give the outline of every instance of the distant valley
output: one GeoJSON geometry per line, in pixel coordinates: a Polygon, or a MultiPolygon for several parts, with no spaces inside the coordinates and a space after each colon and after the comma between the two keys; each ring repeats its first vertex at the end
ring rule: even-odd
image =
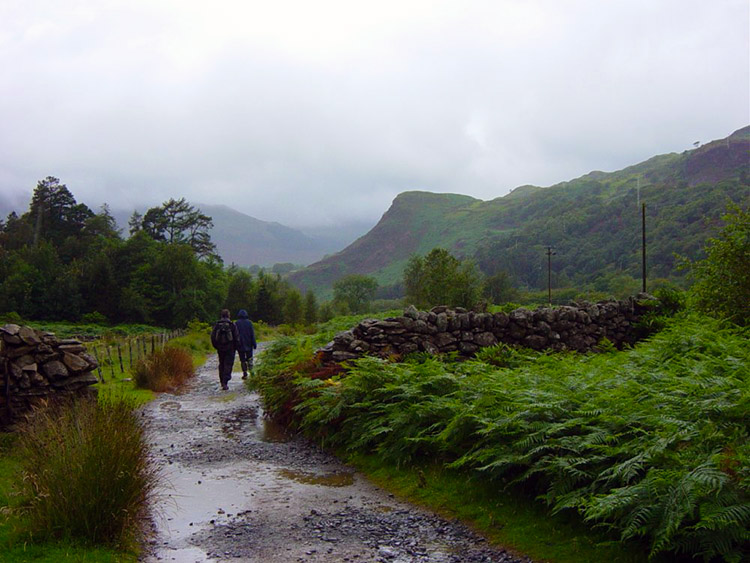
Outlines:
{"type": "MultiPolygon", "coordinates": [[[[343,249],[371,228],[372,224],[353,222],[335,226],[323,226],[311,228],[306,232],[274,222],[263,221],[223,205],[191,203],[205,214],[211,216],[214,225],[210,232],[212,240],[216,245],[219,254],[227,265],[232,264],[243,266],[259,265],[265,267],[278,263],[288,263],[305,266],[343,249]]],[[[0,195],[0,219],[5,219],[10,212],[14,211],[20,215],[27,211],[32,196],[28,194],[0,195]]],[[[127,236],[129,220],[134,210],[112,209],[112,213],[123,235],[127,236]]],[[[139,208],[139,212],[144,213],[147,208],[139,208]]],[[[96,213],[100,210],[93,208],[96,213]]]]}

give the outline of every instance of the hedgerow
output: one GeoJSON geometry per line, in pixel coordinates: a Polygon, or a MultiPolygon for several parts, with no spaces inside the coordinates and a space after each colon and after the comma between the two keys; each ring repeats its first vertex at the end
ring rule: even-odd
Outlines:
{"type": "Polygon", "coordinates": [[[670,321],[666,329],[632,350],[589,355],[540,353],[503,347],[484,351],[477,360],[462,362],[419,355],[397,364],[369,357],[354,361],[343,374],[324,374],[312,357],[312,338],[279,342],[264,358],[261,391],[271,412],[284,412],[296,424],[325,445],[354,452],[374,452],[396,465],[440,458],[447,466],[477,473],[497,484],[499,493],[506,487],[519,487],[546,503],[553,512],[575,512],[588,522],[614,529],[624,541],[639,539],[649,542],[652,555],[667,552],[742,561],[750,523],[750,449],[748,445],[750,402],[750,331],[705,317],[685,315],[670,321]]]}

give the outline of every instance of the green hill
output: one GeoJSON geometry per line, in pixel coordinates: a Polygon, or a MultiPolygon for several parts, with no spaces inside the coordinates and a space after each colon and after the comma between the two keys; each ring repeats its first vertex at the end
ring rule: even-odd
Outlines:
{"type": "Polygon", "coordinates": [[[385,287],[399,282],[406,262],[412,254],[424,254],[436,246],[446,247],[457,256],[474,259],[487,275],[502,270],[509,272],[520,286],[539,289],[546,284],[546,246],[555,247],[554,269],[557,285],[590,284],[619,274],[640,277],[640,202],[646,203],[650,278],[681,276],[675,267],[674,253],[696,258],[729,200],[750,204],[750,127],[745,127],[732,135],[693,150],[658,156],[613,173],[594,171],[579,178],[549,187],[523,186],[502,197],[487,202],[463,195],[408,191],[397,196],[376,227],[342,251],[291,275],[291,281],[300,287],[327,293],[335,280],[352,273],[372,275],[385,287]]]}

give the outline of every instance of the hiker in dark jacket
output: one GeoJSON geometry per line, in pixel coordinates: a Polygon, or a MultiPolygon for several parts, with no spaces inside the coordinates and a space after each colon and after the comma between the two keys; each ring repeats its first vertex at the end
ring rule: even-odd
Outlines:
{"type": "Polygon", "coordinates": [[[224,308],[221,312],[221,318],[214,326],[211,335],[211,342],[213,346],[217,351],[219,360],[219,376],[222,390],[227,390],[233,367],[235,354],[239,344],[239,336],[237,328],[230,320],[230,311],[224,308]]]}
{"type": "Polygon", "coordinates": [[[257,343],[255,337],[253,325],[245,309],[239,311],[237,315],[238,319],[235,323],[239,334],[237,350],[238,350],[243,372],[243,379],[247,378],[249,369],[253,368],[253,350],[257,348],[257,343]]]}

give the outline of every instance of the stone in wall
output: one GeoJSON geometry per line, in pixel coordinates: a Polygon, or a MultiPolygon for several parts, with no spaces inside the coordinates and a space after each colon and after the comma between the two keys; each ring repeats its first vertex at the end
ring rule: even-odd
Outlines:
{"type": "Polygon", "coordinates": [[[30,327],[13,324],[0,325],[0,419],[5,425],[29,410],[41,400],[62,394],[86,394],[93,391],[91,386],[98,381],[93,372],[98,366],[95,359],[86,352],[86,348],[80,341],[73,339],[60,340],[53,333],[38,331],[30,327]]]}
{"type": "Polygon", "coordinates": [[[656,299],[647,294],[639,294],[624,301],[608,300],[596,303],[578,302],[567,306],[541,308],[533,311],[522,307],[509,313],[477,313],[461,308],[436,307],[429,311],[419,311],[412,306],[406,308],[402,316],[380,320],[366,319],[350,330],[340,333],[326,346],[318,351],[324,361],[340,362],[357,358],[367,354],[383,357],[388,357],[394,354],[403,355],[418,351],[423,351],[434,355],[443,353],[456,352],[468,357],[473,355],[481,348],[495,345],[500,342],[541,350],[589,352],[605,337],[619,348],[635,341],[634,327],[642,314],[651,309],[656,299]]]}

